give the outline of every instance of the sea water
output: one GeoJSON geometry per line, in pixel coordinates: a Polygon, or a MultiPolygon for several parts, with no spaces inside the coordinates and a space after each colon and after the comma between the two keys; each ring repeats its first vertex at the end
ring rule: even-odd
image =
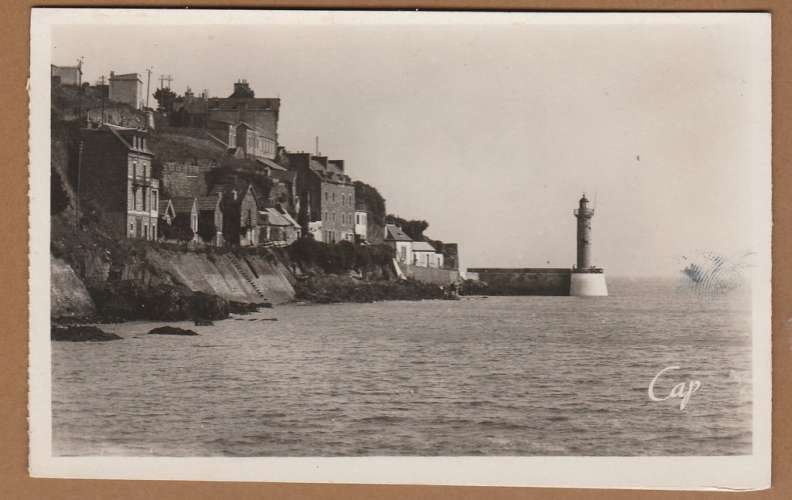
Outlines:
{"type": "Polygon", "coordinates": [[[145,335],[161,323],[133,322],[101,327],[122,336],[123,340],[100,343],[52,342],[53,446],[55,455],[214,456],[466,455],[750,455],[752,442],[751,325],[750,295],[744,290],[709,294],[678,280],[610,279],[610,297],[466,297],[459,301],[384,302],[368,304],[286,305],[196,328],[187,322],[173,325],[197,330],[199,337],[145,335]],[[681,398],[667,395],[691,387],[694,380],[700,385],[681,409],[681,398]],[[647,389],[664,368],[653,387],[654,401],[647,389]]]}

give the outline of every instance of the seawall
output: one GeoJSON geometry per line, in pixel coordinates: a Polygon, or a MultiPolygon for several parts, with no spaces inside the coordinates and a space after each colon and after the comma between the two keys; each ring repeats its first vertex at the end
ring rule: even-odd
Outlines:
{"type": "Polygon", "coordinates": [[[231,253],[211,254],[155,249],[146,254],[148,261],[157,269],[170,275],[174,282],[184,285],[194,291],[198,291],[219,296],[228,300],[241,302],[282,304],[293,300],[295,295],[294,288],[287,277],[291,272],[273,256],[253,254],[248,255],[231,253]]]}
{"type": "Polygon", "coordinates": [[[424,267],[399,263],[398,265],[403,274],[408,278],[414,279],[426,283],[444,286],[450,284],[459,280],[459,272],[454,270],[424,267]]]}
{"type": "Polygon", "coordinates": [[[487,293],[493,295],[530,295],[563,296],[569,295],[572,269],[564,268],[469,268],[467,272],[477,274],[480,281],[487,283],[488,287],[487,293]]]}

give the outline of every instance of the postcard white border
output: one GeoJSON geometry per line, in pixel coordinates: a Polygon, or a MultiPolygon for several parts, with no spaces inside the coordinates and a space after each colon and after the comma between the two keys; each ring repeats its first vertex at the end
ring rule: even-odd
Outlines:
{"type": "Polygon", "coordinates": [[[474,485],[657,489],[740,490],[764,489],[770,486],[771,396],[770,343],[771,287],[771,167],[770,14],[756,13],[553,13],[278,11],[128,9],[52,9],[32,9],[31,23],[30,228],[30,355],[29,376],[30,472],[32,477],[232,481],[474,485]],[[53,457],[51,439],[50,292],[49,170],[50,148],[50,30],[53,25],[94,24],[193,24],[298,24],[302,25],[499,24],[727,24],[740,23],[752,30],[757,55],[754,70],[759,85],[753,88],[754,108],[766,110],[767,120],[754,126],[753,187],[754,240],[759,248],[753,278],[753,455],[722,457],[360,457],[333,458],[317,457],[216,458],[108,457],[53,457]]]}

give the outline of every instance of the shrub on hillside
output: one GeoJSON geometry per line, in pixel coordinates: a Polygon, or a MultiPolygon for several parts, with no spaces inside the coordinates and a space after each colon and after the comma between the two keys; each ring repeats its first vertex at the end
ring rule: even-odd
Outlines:
{"type": "Polygon", "coordinates": [[[444,298],[443,289],[439,286],[412,280],[384,281],[364,281],[345,276],[325,275],[309,277],[299,281],[295,287],[296,299],[320,303],[352,302],[361,303],[389,300],[411,300],[440,299],[444,298]]]}
{"type": "Polygon", "coordinates": [[[301,264],[311,266],[318,266],[326,273],[337,274],[354,270],[365,271],[380,266],[388,266],[394,255],[392,249],[385,245],[372,245],[366,246],[356,245],[348,241],[343,241],[336,244],[329,244],[317,241],[311,238],[301,238],[287,248],[290,259],[301,264]]]}

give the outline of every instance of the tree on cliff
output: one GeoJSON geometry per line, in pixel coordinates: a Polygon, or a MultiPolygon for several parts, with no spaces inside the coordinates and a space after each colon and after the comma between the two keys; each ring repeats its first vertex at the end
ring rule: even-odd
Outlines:
{"type": "Polygon", "coordinates": [[[163,112],[167,112],[169,113],[173,111],[173,105],[177,97],[176,93],[167,87],[163,87],[156,90],[153,96],[157,100],[158,104],[158,110],[163,112]]]}
{"type": "Polygon", "coordinates": [[[388,214],[385,219],[386,224],[394,224],[398,226],[411,238],[416,241],[423,241],[424,237],[423,232],[429,227],[429,223],[424,220],[407,220],[392,214],[388,214]]]}
{"type": "Polygon", "coordinates": [[[373,224],[380,226],[384,225],[384,221],[386,214],[386,209],[385,200],[381,195],[376,188],[361,181],[354,181],[356,208],[368,210],[366,211],[371,214],[373,224]]]}

